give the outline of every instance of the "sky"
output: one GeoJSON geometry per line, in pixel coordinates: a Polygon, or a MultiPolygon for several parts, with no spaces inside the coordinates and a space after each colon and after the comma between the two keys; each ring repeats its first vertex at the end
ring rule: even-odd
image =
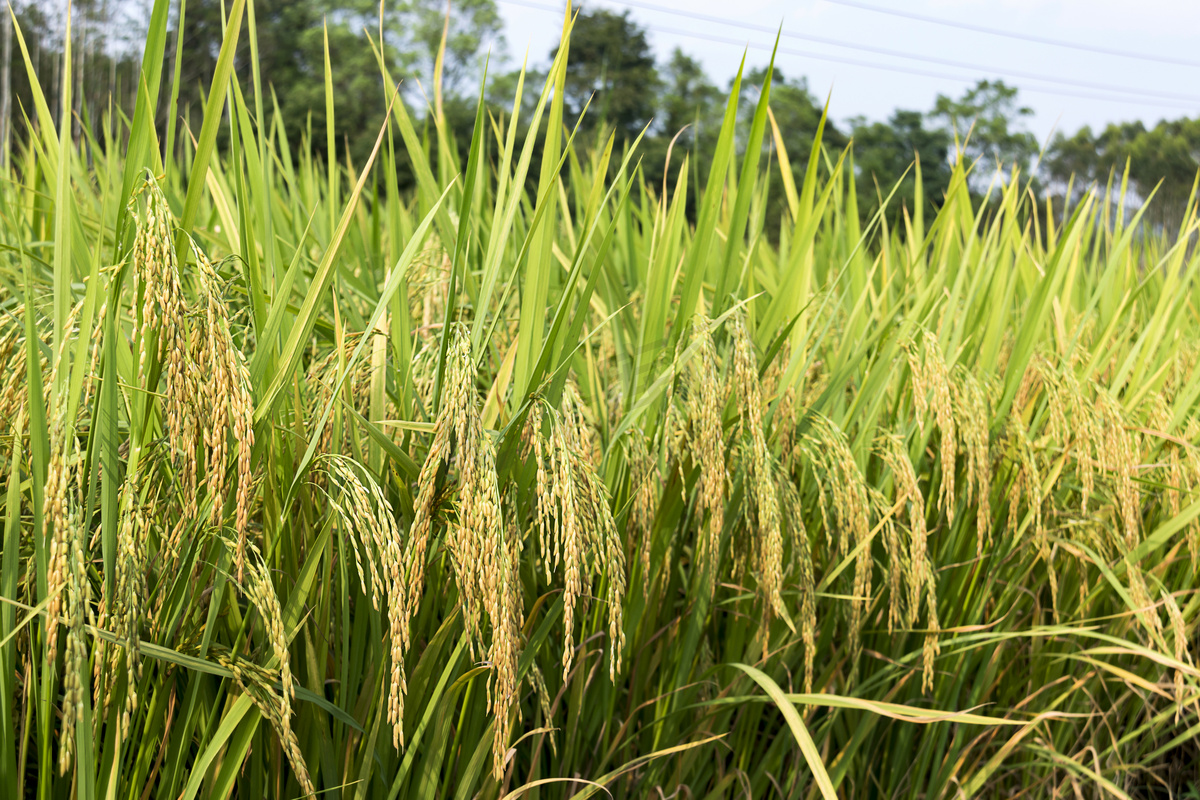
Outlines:
{"type": "MultiPolygon", "coordinates": [[[[661,66],[677,45],[700,62],[717,85],[727,87],[745,52],[748,67],[767,65],[776,28],[783,26],[777,65],[788,78],[805,76],[810,90],[821,99],[831,93],[831,116],[840,122],[860,114],[872,121],[885,119],[897,108],[929,111],[939,93],[957,97],[981,78],[999,78],[1020,89],[1019,101],[1034,110],[1025,127],[1043,140],[1057,130],[1070,134],[1085,124],[1098,131],[1108,123],[1140,119],[1150,126],[1162,119],[1200,114],[1200,0],[822,0],[588,0],[585,8],[627,11],[645,29],[661,66]],[[951,27],[913,15],[1104,50],[1099,52],[951,27]]],[[[562,0],[498,0],[510,59],[519,63],[528,49],[530,64],[545,65],[562,29],[562,0]]]]}

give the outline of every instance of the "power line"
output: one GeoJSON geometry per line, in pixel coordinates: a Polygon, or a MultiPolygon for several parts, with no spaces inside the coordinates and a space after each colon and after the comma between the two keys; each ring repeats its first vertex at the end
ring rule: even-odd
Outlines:
{"type": "Polygon", "coordinates": [[[893,16],[996,36],[1106,55],[1147,61],[1180,66],[1200,67],[1200,61],[1106,47],[1006,30],[874,5],[853,0],[825,0],[830,3],[893,16]]]}
{"type": "Polygon", "coordinates": [[[1026,80],[1034,80],[1085,89],[1141,96],[1150,96],[1168,100],[1183,101],[1190,104],[1200,104],[1200,96],[1160,91],[1138,87],[1126,87],[1058,77],[1049,77],[1004,67],[989,66],[861,44],[856,42],[808,34],[803,34],[718,16],[676,9],[643,0],[608,0],[613,4],[659,12],[724,26],[729,26],[772,35],[778,34],[784,38],[800,40],[874,54],[999,75],[1005,75],[1026,80]]]}
{"type": "MultiPolygon", "coordinates": [[[[894,73],[902,73],[963,83],[971,83],[976,79],[948,73],[894,65],[780,47],[777,52],[786,55],[843,64],[894,73]]],[[[1194,107],[1176,102],[1156,100],[1147,100],[1124,96],[1088,93],[1025,85],[1020,88],[1026,92],[1159,108],[1167,108],[1190,111],[1194,107]]],[[[663,26],[648,24],[647,28],[656,32],[675,35],[768,52],[774,49],[769,45],[663,26]]],[[[536,9],[560,15],[564,12],[562,8],[527,0],[499,0],[503,3],[536,9]]],[[[1041,81],[1046,79],[1034,77],[1027,80],[1041,81]]]]}

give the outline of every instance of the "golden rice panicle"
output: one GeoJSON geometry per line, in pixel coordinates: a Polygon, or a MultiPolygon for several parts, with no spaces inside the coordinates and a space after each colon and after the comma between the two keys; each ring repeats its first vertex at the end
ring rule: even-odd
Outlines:
{"type": "MultiPolygon", "coordinates": [[[[365,336],[371,336],[376,347],[387,338],[385,333],[377,329],[369,333],[347,333],[342,337],[340,346],[334,348],[322,358],[314,360],[306,373],[305,384],[313,392],[314,408],[323,408],[328,402],[347,362],[365,336]]],[[[354,409],[364,416],[369,416],[369,401],[371,380],[378,373],[370,358],[361,358],[346,377],[341,390],[354,409]]],[[[334,419],[331,414],[320,434],[318,450],[323,453],[334,452],[337,448],[333,447],[334,419]]],[[[349,449],[349,427],[343,424],[341,447],[349,449]]],[[[321,423],[320,415],[313,415],[309,421],[311,425],[310,434],[315,433],[315,425],[321,423]]]]}
{"type": "Polygon", "coordinates": [[[912,603],[906,596],[906,586],[912,573],[911,562],[901,540],[900,531],[892,505],[879,489],[871,488],[870,493],[872,509],[880,521],[881,535],[888,558],[888,632],[893,633],[897,625],[907,624],[912,603]]]}
{"type": "MultiPolygon", "coordinates": [[[[508,523],[500,522],[489,530],[484,560],[489,581],[493,583],[488,594],[489,612],[492,622],[492,640],[488,657],[493,669],[491,697],[494,722],[493,759],[493,776],[497,781],[502,780],[515,709],[519,713],[519,660],[521,652],[521,633],[524,622],[523,600],[519,574],[521,553],[521,537],[514,515],[510,513],[508,523]]],[[[491,457],[490,442],[483,450],[485,460],[491,457]]]]}
{"type": "Polygon", "coordinates": [[[90,409],[94,389],[99,372],[98,366],[105,320],[108,310],[108,303],[105,299],[100,304],[94,318],[89,347],[90,355],[82,386],[82,395],[79,406],[82,409],[90,409]]]}
{"type": "Polygon", "coordinates": [[[554,513],[553,488],[551,481],[551,472],[547,470],[548,458],[545,439],[542,434],[542,427],[545,423],[544,409],[540,403],[535,403],[526,419],[523,436],[534,454],[536,470],[535,499],[535,516],[542,564],[547,584],[551,581],[552,558],[552,544],[557,535],[556,520],[554,513]]]}
{"type": "Polygon", "coordinates": [[[317,471],[329,477],[330,491],[326,493],[330,501],[330,508],[340,523],[343,531],[348,533],[357,573],[363,594],[371,597],[372,609],[379,610],[380,589],[383,585],[380,575],[376,548],[372,546],[382,537],[377,531],[378,525],[377,518],[371,507],[370,497],[352,462],[345,457],[327,454],[319,457],[315,464],[317,471]],[[364,553],[370,576],[369,582],[363,568],[364,553]]]}
{"type": "Polygon", "coordinates": [[[573,661],[574,647],[574,618],[577,601],[583,589],[584,559],[586,549],[584,521],[580,519],[580,504],[577,500],[578,482],[575,472],[577,464],[572,455],[567,434],[556,410],[547,405],[545,410],[549,425],[549,435],[545,444],[549,469],[549,481],[546,487],[539,486],[538,500],[538,518],[551,520],[543,560],[557,571],[561,564],[564,571],[564,634],[563,675],[566,682],[573,661]]]}
{"type": "MultiPolygon", "coordinates": [[[[47,660],[53,665],[57,654],[57,626],[61,613],[67,579],[70,531],[68,522],[70,493],[74,470],[68,464],[68,424],[65,400],[56,394],[51,397],[49,447],[50,456],[43,492],[44,533],[50,544],[47,579],[47,589],[49,600],[46,630],[47,636],[47,660]]],[[[57,381],[57,373],[68,364],[67,346],[71,337],[64,335],[59,343],[48,382],[52,387],[57,381]]],[[[71,311],[66,323],[68,331],[72,328],[78,306],[71,311]]]]}
{"type": "MultiPolygon", "coordinates": [[[[28,397],[26,376],[27,356],[22,328],[14,323],[0,340],[0,363],[3,367],[3,378],[0,378],[0,430],[9,425],[16,416],[17,410],[26,407],[28,397]]],[[[11,311],[14,317],[23,315],[23,307],[18,306],[11,311]]]]}
{"type": "Polygon", "coordinates": [[[574,620],[577,601],[583,590],[584,558],[586,550],[584,527],[585,521],[580,518],[580,503],[577,498],[578,482],[575,473],[577,462],[572,456],[563,427],[556,414],[552,414],[547,449],[550,455],[551,481],[549,497],[539,497],[539,501],[550,504],[544,513],[548,515],[556,513],[551,508],[557,509],[556,523],[553,527],[550,545],[553,549],[555,569],[561,564],[564,572],[564,631],[563,680],[567,682],[573,661],[574,651],[574,620]]]}
{"type": "Polygon", "coordinates": [[[1065,449],[1072,440],[1072,422],[1068,422],[1071,416],[1071,398],[1064,390],[1060,376],[1054,365],[1043,355],[1037,354],[1032,358],[1030,368],[1037,370],[1040,380],[1046,391],[1047,398],[1048,428],[1051,438],[1065,449]]]}
{"type": "Polygon", "coordinates": [[[418,334],[418,340],[413,352],[410,369],[413,393],[418,397],[427,398],[432,396],[434,384],[436,380],[437,365],[440,349],[438,341],[430,337],[418,334]]]}
{"type": "Polygon", "coordinates": [[[564,629],[563,680],[568,680],[573,663],[575,612],[581,597],[586,603],[585,582],[591,572],[599,572],[605,581],[610,643],[610,679],[620,670],[625,641],[623,611],[626,583],[625,551],[613,518],[607,489],[582,449],[589,440],[580,400],[573,384],[568,383],[564,390],[560,409],[551,408],[544,398],[538,401],[545,409],[549,432],[545,446],[549,477],[549,487],[538,486],[538,518],[554,517],[547,546],[553,550],[554,564],[562,564],[564,585],[564,629]]]}
{"type": "MultiPolygon", "coordinates": [[[[494,687],[489,683],[489,698],[496,720],[494,769],[501,772],[510,729],[509,710],[515,702],[518,683],[516,665],[519,654],[523,609],[518,583],[519,537],[506,538],[493,442],[483,429],[477,394],[475,369],[466,325],[456,324],[450,333],[453,338],[448,349],[445,392],[435,425],[434,441],[421,473],[410,548],[407,558],[409,581],[407,615],[411,615],[420,599],[417,585],[432,524],[433,483],[442,464],[450,465],[452,456],[459,472],[458,517],[449,527],[446,540],[459,592],[459,601],[472,650],[484,648],[483,621],[491,622],[492,640],[487,652],[494,669],[494,687]]],[[[395,718],[394,740],[401,735],[397,730],[403,719],[395,718]]],[[[393,688],[401,673],[393,673],[393,688]]]]}
{"type": "MultiPolygon", "coordinates": [[[[805,370],[805,375],[800,387],[798,402],[801,407],[809,407],[815,405],[819,399],[828,389],[831,375],[824,359],[818,359],[814,358],[805,370]]],[[[795,447],[792,452],[796,452],[795,447]]]]}
{"type": "Polygon", "coordinates": [[[1109,392],[1097,387],[1096,395],[1097,427],[1100,433],[1097,460],[1099,469],[1114,476],[1115,498],[1123,535],[1123,545],[1126,550],[1134,549],[1140,538],[1140,496],[1133,476],[1140,460],[1134,434],[1128,430],[1124,412],[1120,405],[1109,392]]]}
{"type": "MultiPolygon", "coordinates": [[[[164,195],[154,176],[148,175],[142,190],[147,194],[143,210],[138,210],[136,197],[130,201],[130,210],[136,221],[136,232],[133,248],[135,291],[141,293],[142,305],[134,336],[137,342],[138,374],[144,377],[152,354],[160,358],[174,359],[183,358],[186,344],[185,329],[182,324],[186,315],[186,304],[183,297],[178,263],[175,252],[172,215],[164,195]]],[[[173,362],[169,360],[166,371],[170,377],[173,362]]]]}
{"type": "MultiPolygon", "coordinates": [[[[111,673],[114,669],[114,660],[113,651],[118,648],[97,638],[93,646],[92,671],[92,707],[101,717],[106,718],[111,700],[111,692],[104,691],[103,674],[107,670],[111,673]]],[[[106,630],[109,626],[109,598],[113,590],[112,582],[102,581],[99,584],[99,596],[96,603],[96,610],[91,624],[98,629],[106,630]]]]}
{"type": "MultiPolygon", "coordinates": [[[[691,365],[680,365],[679,359],[685,348],[685,340],[682,336],[676,346],[674,358],[665,368],[670,372],[671,378],[666,387],[664,400],[665,412],[660,431],[656,435],[663,445],[668,471],[678,471],[680,476],[679,485],[681,503],[686,506],[689,501],[688,487],[684,470],[691,448],[691,433],[689,429],[689,412],[690,406],[685,395],[679,395],[678,389],[689,380],[691,365]],[[675,402],[677,397],[681,397],[680,402],[675,402]]],[[[703,508],[698,510],[701,516],[700,524],[703,524],[703,508]]]]}
{"type": "Polygon", "coordinates": [[[789,385],[780,393],[773,419],[775,435],[782,462],[786,467],[792,459],[796,449],[797,395],[795,387],[789,385]]]}
{"type": "Polygon", "coordinates": [[[633,495],[628,524],[630,537],[637,542],[641,563],[644,595],[650,598],[651,550],[654,518],[657,510],[658,488],[662,482],[661,474],[657,460],[650,453],[645,438],[640,429],[633,428],[629,434],[628,459],[633,495]]]}
{"type": "Polygon", "coordinates": [[[588,464],[597,461],[604,455],[595,446],[591,416],[587,405],[579,394],[579,387],[573,379],[568,379],[564,386],[560,409],[560,422],[564,424],[569,443],[588,464]]]}
{"type": "Polygon", "coordinates": [[[550,725],[553,718],[553,706],[543,673],[535,658],[530,665],[530,680],[538,699],[544,725],[550,728],[548,734],[552,755],[557,756],[555,729],[550,725]]]}
{"type": "Polygon", "coordinates": [[[686,417],[691,429],[690,442],[693,461],[700,466],[698,504],[701,514],[707,517],[705,533],[700,539],[698,567],[711,598],[716,583],[719,549],[724,513],[726,470],[724,434],[722,420],[726,399],[719,376],[716,348],[712,338],[711,323],[700,313],[693,318],[691,334],[692,342],[700,344],[700,351],[689,362],[687,372],[688,397],[686,403],[686,417]]]}
{"type": "Polygon", "coordinates": [[[205,441],[208,458],[208,492],[212,507],[210,524],[219,525],[226,499],[224,486],[229,436],[236,442],[237,485],[235,495],[235,529],[237,542],[234,558],[238,581],[242,580],[251,507],[253,500],[253,474],[251,455],[254,441],[253,428],[254,410],[248,369],[243,355],[233,339],[227,305],[223,302],[219,277],[213,265],[201,251],[193,245],[201,293],[205,303],[203,314],[201,345],[195,355],[200,372],[206,379],[202,382],[201,405],[206,411],[205,441]]]}
{"type": "MultiPolygon", "coordinates": [[[[835,557],[851,553],[858,545],[866,543],[870,535],[869,512],[871,500],[867,486],[842,429],[825,416],[816,414],[811,430],[804,435],[804,449],[813,465],[818,485],[823,520],[827,535],[832,541],[833,533],[829,528],[831,518],[837,523],[835,557]]],[[[861,647],[860,634],[865,603],[871,592],[872,562],[870,547],[863,546],[856,557],[850,611],[851,683],[857,673],[857,661],[861,647]]]]}
{"type": "Polygon", "coordinates": [[[222,649],[214,649],[213,655],[219,664],[230,671],[238,688],[251,699],[260,712],[270,723],[278,736],[282,749],[290,764],[305,797],[315,800],[316,792],[301,751],[298,740],[287,718],[281,715],[281,703],[277,698],[273,688],[274,676],[270,670],[265,670],[252,663],[240,659],[222,649]]]}
{"type": "Polygon", "coordinates": [[[860,537],[869,534],[867,510],[868,501],[866,485],[843,430],[828,418],[819,414],[814,416],[812,425],[804,437],[804,449],[812,464],[816,475],[823,521],[836,557],[851,553],[860,537]]]}
{"type": "Polygon", "coordinates": [[[497,594],[505,577],[498,572],[501,568],[492,540],[504,533],[498,481],[495,468],[493,442],[481,430],[476,412],[474,440],[467,447],[458,451],[460,462],[460,477],[458,522],[450,526],[446,541],[454,569],[465,623],[474,645],[483,650],[482,625],[485,614],[497,626],[497,594]]]}
{"type": "Polygon", "coordinates": [[[151,522],[141,497],[141,488],[138,474],[134,473],[127,477],[122,489],[120,504],[121,511],[117,542],[117,591],[113,601],[115,632],[124,645],[128,683],[120,730],[122,739],[128,737],[131,717],[138,704],[137,686],[141,675],[140,644],[140,625],[143,612],[142,598],[146,596],[146,573],[148,558],[148,536],[151,522]]]}
{"type": "Polygon", "coordinates": [[[1052,433],[1065,449],[1068,445],[1073,452],[1074,460],[1081,485],[1081,514],[1087,515],[1090,500],[1095,491],[1096,460],[1094,456],[1102,447],[1101,433],[1104,426],[1097,421],[1093,405],[1086,397],[1071,365],[1065,365],[1062,369],[1046,375],[1046,383],[1050,392],[1050,406],[1052,425],[1052,433]],[[1053,425],[1061,426],[1061,431],[1053,431],[1053,425]]]}
{"type": "Polygon", "coordinates": [[[915,411],[919,428],[924,432],[924,419],[931,409],[941,434],[939,458],[942,476],[939,491],[939,507],[947,516],[949,522],[953,524],[955,509],[955,480],[957,444],[953,403],[953,387],[950,377],[950,372],[936,337],[932,332],[924,331],[921,337],[921,352],[918,356],[916,342],[907,347],[907,357],[912,377],[912,388],[915,411]]]}
{"type": "MultiPolygon", "coordinates": [[[[458,517],[445,538],[455,575],[463,620],[473,650],[485,648],[481,625],[485,618],[492,623],[492,640],[486,651],[494,673],[487,690],[494,719],[492,773],[499,780],[503,775],[518,687],[517,662],[520,657],[524,609],[520,586],[521,539],[516,532],[507,535],[500,498],[493,440],[484,432],[475,387],[475,370],[466,326],[457,323],[451,333],[443,401],[434,428],[433,444],[421,473],[412,538],[419,543],[419,559],[423,558],[432,523],[432,485],[440,465],[450,463],[451,446],[458,472],[458,517]]],[[[394,726],[394,741],[400,742],[402,718],[398,706],[394,726]]],[[[409,583],[409,614],[420,596],[413,594],[414,583],[409,583]]],[[[421,569],[410,550],[409,565],[414,574],[421,569]]],[[[402,673],[394,673],[394,697],[398,697],[395,682],[402,673]]]]}
{"type": "MultiPolygon", "coordinates": [[[[1200,485],[1200,453],[1195,446],[1188,446],[1185,451],[1186,456],[1182,472],[1185,477],[1183,486],[1190,496],[1200,485]]],[[[1194,519],[1189,523],[1186,534],[1186,539],[1193,571],[1197,569],[1200,562],[1200,519],[1194,519]]],[[[1200,423],[1195,419],[1189,419],[1184,432],[1184,437],[1187,442],[1195,443],[1200,438],[1200,423]]]]}
{"type": "MultiPolygon", "coordinates": [[[[1177,517],[1183,509],[1183,501],[1191,496],[1197,484],[1196,468],[1199,463],[1193,455],[1195,448],[1186,443],[1194,439],[1197,432],[1194,420],[1189,420],[1182,430],[1172,428],[1172,413],[1165,399],[1157,393],[1152,398],[1147,423],[1154,433],[1147,435],[1147,443],[1159,442],[1160,447],[1157,459],[1163,487],[1160,503],[1170,517],[1177,517]]],[[[1198,544],[1197,533],[1200,529],[1196,520],[1190,520],[1184,534],[1193,571],[1197,569],[1198,544]]]]}
{"type": "Polygon", "coordinates": [[[1016,409],[1018,414],[1024,414],[1027,408],[1042,389],[1042,375],[1036,364],[1031,363],[1024,372],[1011,406],[1016,409]]]}
{"type": "Polygon", "coordinates": [[[47,592],[50,600],[47,610],[46,635],[47,639],[47,662],[54,664],[57,656],[58,628],[67,580],[69,539],[68,509],[69,476],[66,464],[65,451],[63,411],[59,407],[52,422],[50,456],[44,492],[45,535],[50,541],[50,550],[47,571],[47,592]]]}
{"type": "Polygon", "coordinates": [[[1161,498],[1161,502],[1172,517],[1178,515],[1182,507],[1181,502],[1187,480],[1184,474],[1184,465],[1179,446],[1166,436],[1171,426],[1171,412],[1161,394],[1155,394],[1150,399],[1150,407],[1146,424],[1154,432],[1147,439],[1148,444],[1158,444],[1160,448],[1158,461],[1164,487],[1161,498]]]}
{"type": "MultiPolygon", "coordinates": [[[[91,588],[87,573],[88,532],[82,518],[84,506],[78,471],[72,470],[72,489],[68,500],[67,573],[66,591],[67,645],[64,684],[62,735],[60,742],[59,765],[60,775],[69,769],[75,746],[74,730],[77,721],[82,715],[85,686],[83,680],[88,664],[88,643],[90,639],[85,629],[91,602],[91,588]]],[[[77,441],[73,460],[77,463],[80,457],[77,441]]]]}
{"type": "MultiPolygon", "coordinates": [[[[626,640],[623,614],[626,591],[626,568],[623,548],[610,511],[602,521],[605,541],[604,561],[607,566],[606,595],[608,631],[610,646],[610,680],[615,682],[616,676],[622,669],[626,640]]],[[[603,507],[607,507],[607,494],[603,493],[599,496],[603,501],[603,507]]],[[[597,475],[596,483],[602,493],[603,486],[597,475]]]]}
{"type": "Polygon", "coordinates": [[[350,537],[360,583],[366,596],[369,592],[374,610],[378,610],[381,588],[386,600],[389,637],[390,665],[388,699],[388,721],[393,730],[393,746],[403,746],[403,715],[406,684],[404,658],[410,644],[409,629],[411,614],[400,530],[382,489],[363,466],[344,456],[324,455],[318,461],[317,466],[331,477],[331,506],[350,537]],[[369,585],[362,566],[363,554],[369,566],[369,585]]]}
{"type": "Polygon", "coordinates": [[[489,558],[487,548],[491,539],[503,526],[492,441],[484,434],[475,384],[476,376],[466,326],[455,325],[451,349],[453,361],[447,368],[446,395],[442,401],[452,409],[453,416],[446,421],[453,433],[454,459],[458,469],[459,479],[457,522],[449,526],[446,540],[455,574],[464,621],[473,651],[484,646],[482,622],[486,613],[490,618],[495,602],[493,594],[500,587],[495,558],[489,558]]]}
{"type": "Polygon", "coordinates": [[[1175,669],[1173,684],[1176,706],[1175,720],[1177,724],[1185,707],[1186,691],[1186,675],[1182,665],[1192,666],[1194,662],[1188,647],[1188,633],[1183,615],[1173,595],[1169,591],[1163,590],[1163,599],[1171,626],[1174,659],[1182,666],[1175,669]]]}
{"type": "Polygon", "coordinates": [[[1125,559],[1127,574],[1129,594],[1138,618],[1149,633],[1156,638],[1161,638],[1163,633],[1161,621],[1147,586],[1140,566],[1127,555],[1125,559]]]}
{"type": "Polygon", "coordinates": [[[241,547],[245,547],[248,568],[245,572],[245,593],[262,618],[271,648],[271,653],[280,666],[280,683],[283,688],[280,698],[280,725],[288,733],[292,728],[292,702],[295,698],[295,687],[292,677],[292,662],[288,653],[287,631],[283,631],[283,611],[270,574],[257,547],[251,542],[246,543],[237,538],[233,543],[234,552],[241,547]]]}
{"type": "Polygon", "coordinates": [[[914,340],[909,340],[904,345],[905,354],[910,373],[910,383],[915,416],[920,431],[924,433],[925,420],[929,409],[929,388],[925,382],[926,377],[921,355],[914,340]]]}
{"type": "MultiPolygon", "coordinates": [[[[746,461],[746,479],[756,518],[753,548],[760,596],[767,616],[763,629],[768,632],[771,612],[788,620],[781,595],[783,580],[783,549],[779,501],[776,492],[772,458],[767,448],[762,415],[762,394],[753,342],[741,314],[733,319],[733,344],[734,350],[733,381],[739,408],[744,451],[748,453],[746,461]]],[[[764,635],[764,652],[770,640],[764,635]]]]}
{"type": "Polygon", "coordinates": [[[954,383],[954,406],[956,417],[956,425],[966,457],[967,500],[976,505],[977,555],[982,555],[985,541],[990,544],[992,537],[990,436],[988,427],[991,415],[986,392],[978,380],[963,367],[956,371],[957,379],[954,383]]]}
{"type": "MultiPolygon", "coordinates": [[[[907,611],[904,624],[911,626],[918,612],[922,593],[927,591],[927,576],[932,574],[932,568],[929,561],[925,515],[925,501],[918,484],[917,478],[903,439],[896,434],[883,436],[877,450],[893,476],[896,509],[900,512],[907,510],[908,529],[910,537],[908,558],[900,554],[901,565],[898,571],[894,565],[892,570],[904,573],[908,588],[907,611]]],[[[893,623],[893,615],[898,614],[899,604],[897,598],[893,598],[893,607],[889,609],[889,629],[893,623]]],[[[893,579],[892,589],[895,593],[897,580],[893,579]]]]}
{"type": "Polygon", "coordinates": [[[471,359],[469,338],[465,326],[457,322],[446,334],[452,337],[447,350],[446,368],[441,400],[435,421],[433,441],[419,474],[414,510],[405,558],[405,570],[408,588],[408,607],[414,610],[418,607],[424,585],[424,569],[426,555],[434,521],[438,471],[444,466],[449,467],[458,447],[457,461],[461,464],[473,464],[475,460],[463,451],[471,445],[464,443],[468,417],[475,402],[474,368],[471,359]]]}
{"type": "Polygon", "coordinates": [[[816,593],[815,573],[810,543],[803,519],[800,495],[795,484],[786,475],[779,475],[779,492],[785,513],[784,518],[791,534],[792,554],[797,566],[796,582],[800,593],[800,611],[799,615],[801,638],[805,648],[805,692],[811,692],[815,651],[815,633],[817,624],[815,599],[816,593]]]}
{"type": "Polygon", "coordinates": [[[611,510],[609,494],[599,475],[590,463],[580,463],[580,472],[584,479],[581,496],[587,515],[588,538],[591,542],[595,560],[599,562],[601,578],[604,582],[607,613],[609,648],[609,670],[610,680],[615,681],[617,673],[621,671],[626,643],[623,616],[626,588],[626,566],[624,548],[616,527],[611,510]]]}
{"type": "Polygon", "coordinates": [[[1011,535],[1015,536],[1019,530],[1021,501],[1025,500],[1025,505],[1032,517],[1033,537],[1039,556],[1046,565],[1052,598],[1052,607],[1057,618],[1057,598],[1058,582],[1053,560],[1053,554],[1045,528],[1043,511],[1045,503],[1041,474],[1037,462],[1037,458],[1016,402],[1010,410],[1008,429],[1012,446],[1015,451],[1015,474],[1009,489],[1008,527],[1011,535]]]}
{"type": "MultiPolygon", "coordinates": [[[[319,359],[314,345],[313,356],[305,376],[304,384],[312,394],[313,408],[323,408],[329,401],[337,375],[336,371],[339,358],[339,349],[335,348],[319,359]]],[[[334,451],[333,445],[334,422],[332,415],[320,433],[317,451],[321,453],[330,453],[334,451]]],[[[310,428],[307,432],[311,435],[316,433],[315,426],[321,421],[318,415],[309,415],[310,428]]],[[[319,486],[325,475],[319,473],[317,480],[319,486]]]]}
{"type": "MultiPolygon", "coordinates": [[[[148,173],[139,193],[146,196],[139,209],[136,196],[130,200],[130,211],[137,224],[132,253],[136,296],[140,293],[142,303],[135,321],[136,375],[140,385],[148,381],[151,356],[163,364],[163,411],[170,456],[179,468],[185,519],[179,521],[169,543],[168,550],[173,548],[187,521],[195,514],[196,504],[195,440],[199,432],[206,430],[205,420],[196,417],[203,400],[199,393],[207,378],[203,363],[197,363],[195,348],[198,332],[193,325],[189,333],[189,317],[192,313],[183,295],[180,266],[176,255],[173,216],[165,197],[154,176],[148,173]]],[[[213,498],[214,515],[219,512],[219,502],[213,498]]],[[[147,391],[156,391],[159,387],[143,385],[147,391]]]]}
{"type": "Polygon", "coordinates": [[[923,647],[923,659],[922,692],[929,692],[933,684],[935,660],[940,653],[940,645],[939,636],[940,626],[937,613],[936,584],[932,570],[926,572],[925,579],[927,618],[927,627],[923,647]]]}
{"type": "Polygon", "coordinates": [[[785,341],[774,358],[764,378],[764,394],[768,403],[777,400],[772,420],[773,437],[782,463],[786,465],[789,461],[795,446],[797,393],[794,383],[783,383],[791,356],[790,341],[785,341]]]}

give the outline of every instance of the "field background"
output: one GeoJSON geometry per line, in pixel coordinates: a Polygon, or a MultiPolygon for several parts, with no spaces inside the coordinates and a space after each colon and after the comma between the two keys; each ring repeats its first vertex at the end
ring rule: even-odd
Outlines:
{"type": "MultiPolygon", "coordinates": [[[[583,144],[564,106],[570,27],[544,80],[518,81],[507,115],[477,103],[469,141],[453,141],[435,82],[431,112],[419,122],[397,91],[364,159],[343,154],[334,135],[334,63],[325,62],[326,149],[292,148],[270,91],[231,79],[238,39],[257,48],[251,4],[234,0],[197,128],[153,124],[172,74],[150,66],[132,113],[73,128],[33,89],[30,137],[14,146],[0,197],[0,520],[0,784],[17,797],[844,797],[1189,797],[1198,791],[1197,559],[1200,555],[1200,387],[1194,202],[1170,235],[1127,208],[1121,173],[1064,206],[1047,202],[1020,169],[989,173],[960,157],[940,198],[925,198],[918,162],[908,204],[860,197],[851,148],[790,147],[772,109],[769,71],[750,107],[735,81],[704,169],[642,170],[638,142],[583,144]],[[401,160],[416,184],[400,191],[401,160]]],[[[168,44],[166,2],[154,5],[145,63],[161,65],[168,44]]]]}

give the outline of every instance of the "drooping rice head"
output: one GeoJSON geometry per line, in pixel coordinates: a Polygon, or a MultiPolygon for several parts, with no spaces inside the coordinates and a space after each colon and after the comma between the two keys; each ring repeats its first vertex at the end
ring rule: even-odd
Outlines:
{"type": "Polygon", "coordinates": [[[821,415],[814,415],[812,426],[805,433],[802,446],[810,462],[817,483],[822,518],[833,560],[848,555],[861,545],[856,557],[849,609],[849,628],[847,636],[851,653],[850,683],[854,682],[861,645],[862,619],[867,599],[870,595],[873,563],[870,546],[865,545],[870,536],[869,515],[871,504],[869,488],[851,451],[845,433],[829,419],[821,415]]]}
{"type": "MultiPolygon", "coordinates": [[[[731,376],[740,419],[740,450],[743,456],[746,496],[754,515],[745,514],[752,537],[751,549],[760,598],[766,618],[763,626],[764,632],[769,633],[769,621],[772,613],[791,622],[784,607],[781,593],[783,585],[783,541],[779,502],[776,490],[774,459],[767,446],[763,420],[763,400],[753,343],[743,317],[736,315],[732,326],[734,355],[731,376]]],[[[764,658],[769,640],[764,634],[764,658]]]]}

